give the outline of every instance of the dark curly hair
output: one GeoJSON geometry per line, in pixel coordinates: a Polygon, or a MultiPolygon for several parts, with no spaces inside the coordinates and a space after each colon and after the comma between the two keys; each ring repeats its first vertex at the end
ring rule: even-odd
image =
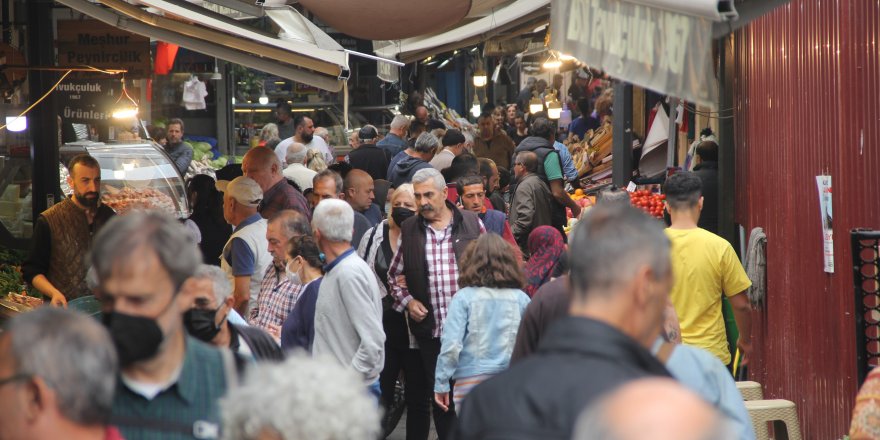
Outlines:
{"type": "Polygon", "coordinates": [[[463,254],[460,263],[460,274],[458,283],[460,288],[467,287],[516,288],[521,289],[524,285],[524,276],[510,244],[498,235],[493,233],[485,233],[469,244],[463,254]]]}

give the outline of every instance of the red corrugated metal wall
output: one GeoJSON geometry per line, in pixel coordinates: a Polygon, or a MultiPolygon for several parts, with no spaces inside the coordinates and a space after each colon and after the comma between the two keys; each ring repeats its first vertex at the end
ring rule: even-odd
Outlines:
{"type": "Polygon", "coordinates": [[[766,398],[784,398],[796,402],[806,439],[837,439],[846,434],[857,387],[855,356],[856,349],[849,230],[855,227],[880,228],[880,48],[880,0],[795,0],[737,32],[734,37],[735,65],[736,221],[747,228],[763,226],[768,237],[768,291],[766,307],[754,314],[755,355],[751,371],[752,379],[764,384],[766,398]],[[828,173],[833,177],[834,274],[823,273],[821,224],[815,176],[828,173]]]}

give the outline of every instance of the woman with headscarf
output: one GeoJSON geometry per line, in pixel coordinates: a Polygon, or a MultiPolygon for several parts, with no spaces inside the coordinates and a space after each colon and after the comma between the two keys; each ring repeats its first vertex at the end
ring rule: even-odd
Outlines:
{"type": "Polygon", "coordinates": [[[557,229],[545,225],[534,229],[529,235],[527,243],[530,257],[525,267],[526,286],[524,290],[531,297],[544,284],[565,273],[567,266],[565,255],[566,248],[562,235],[557,229]]]}

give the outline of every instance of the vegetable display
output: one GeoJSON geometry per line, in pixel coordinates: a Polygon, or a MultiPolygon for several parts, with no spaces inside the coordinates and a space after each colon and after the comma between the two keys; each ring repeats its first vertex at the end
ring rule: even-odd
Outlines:
{"type": "Polygon", "coordinates": [[[663,218],[665,195],[658,194],[647,190],[638,190],[630,193],[630,201],[632,205],[643,210],[650,215],[657,218],[663,218]]]}

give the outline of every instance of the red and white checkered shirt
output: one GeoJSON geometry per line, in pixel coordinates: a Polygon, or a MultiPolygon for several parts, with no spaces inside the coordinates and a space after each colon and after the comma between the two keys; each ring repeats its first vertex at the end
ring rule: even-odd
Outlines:
{"type": "Polygon", "coordinates": [[[269,265],[261,283],[261,287],[258,297],[256,307],[251,311],[249,323],[254,326],[266,330],[271,326],[281,327],[284,321],[293,308],[301,292],[302,286],[291,282],[287,277],[286,272],[278,269],[274,263],[269,265]]]}
{"type": "MultiPolygon", "coordinates": [[[[458,269],[457,262],[453,247],[452,222],[443,230],[439,231],[427,224],[425,251],[427,266],[429,295],[435,324],[432,334],[435,337],[440,337],[451,299],[458,290],[458,269]]],[[[390,266],[388,279],[395,302],[394,306],[398,311],[405,312],[406,305],[413,299],[409,291],[398,283],[397,276],[404,273],[404,264],[401,252],[397,252],[394,257],[390,266]]],[[[480,221],[481,232],[485,234],[485,228],[480,221]]]]}

